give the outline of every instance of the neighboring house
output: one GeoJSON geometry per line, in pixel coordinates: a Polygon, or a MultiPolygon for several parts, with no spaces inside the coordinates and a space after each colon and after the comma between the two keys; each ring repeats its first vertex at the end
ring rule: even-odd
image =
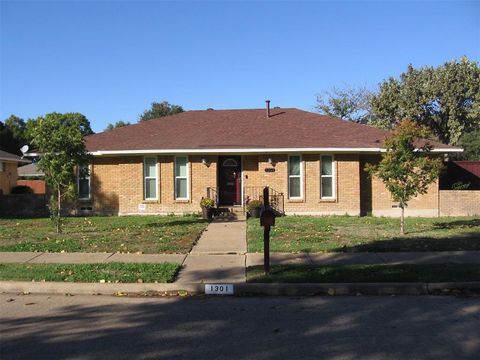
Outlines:
{"type": "Polygon", "coordinates": [[[23,163],[29,163],[30,161],[21,158],[20,156],[0,150],[0,194],[10,194],[12,188],[17,185],[17,168],[18,164],[23,163]]]}
{"type": "MultiPolygon", "coordinates": [[[[364,170],[366,162],[377,162],[381,159],[382,146],[388,132],[379,129],[292,108],[277,108],[270,110],[266,109],[190,111],[115,129],[86,137],[86,145],[93,158],[90,168],[90,176],[79,180],[81,209],[98,213],[133,214],[162,214],[198,212],[201,198],[209,196],[226,206],[243,206],[246,201],[260,197],[263,186],[269,186],[278,199],[282,198],[283,209],[286,214],[309,214],[316,215],[339,214],[359,215],[370,213],[388,216],[398,215],[399,210],[381,181],[369,179],[364,170]]],[[[412,200],[407,210],[407,216],[438,216],[438,182],[430,186],[428,193],[412,200]]],[[[441,155],[462,150],[438,143],[433,143],[433,152],[441,155]]]]}
{"type": "Polygon", "coordinates": [[[34,163],[29,164],[18,167],[17,171],[18,177],[17,181],[17,185],[27,186],[31,188],[35,194],[46,194],[46,185],[44,179],[45,175],[42,171],[38,169],[37,165],[34,163]]]}

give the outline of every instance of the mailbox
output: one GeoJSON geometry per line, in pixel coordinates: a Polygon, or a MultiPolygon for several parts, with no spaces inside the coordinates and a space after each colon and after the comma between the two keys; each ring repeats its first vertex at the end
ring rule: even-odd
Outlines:
{"type": "Polygon", "coordinates": [[[264,207],[261,209],[260,216],[260,225],[264,227],[276,226],[275,225],[275,212],[269,207],[264,207]]]}

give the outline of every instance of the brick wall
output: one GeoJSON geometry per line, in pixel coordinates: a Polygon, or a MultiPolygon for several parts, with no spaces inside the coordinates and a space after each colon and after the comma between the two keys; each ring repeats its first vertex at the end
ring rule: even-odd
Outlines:
{"type": "Polygon", "coordinates": [[[27,186],[31,188],[35,194],[45,194],[46,192],[46,185],[45,180],[17,180],[16,185],[19,186],[27,186]]]}
{"type": "Polygon", "coordinates": [[[244,187],[257,186],[257,187],[268,186],[285,195],[285,204],[284,209],[287,214],[313,214],[317,215],[334,214],[341,214],[360,215],[360,195],[359,163],[357,154],[339,154],[334,157],[337,176],[333,179],[336,183],[336,200],[320,200],[320,154],[303,154],[302,159],[303,181],[303,199],[288,199],[288,154],[254,155],[243,156],[244,174],[244,187]],[[274,169],[274,172],[264,171],[269,168],[274,169]],[[271,164],[267,163],[269,158],[273,159],[271,164]]]}
{"type": "Polygon", "coordinates": [[[138,214],[136,213],[151,214],[187,213],[200,211],[200,199],[206,196],[207,187],[216,187],[217,172],[216,170],[217,156],[189,156],[189,200],[175,200],[174,193],[174,156],[157,156],[157,200],[144,200],[143,157],[139,156],[100,158],[96,158],[91,168],[92,188],[92,200],[80,202],[83,208],[91,206],[93,211],[99,213],[138,214]],[[202,157],[207,160],[206,166],[202,162],[202,157]]]}
{"type": "MultiPolygon", "coordinates": [[[[392,208],[393,202],[388,191],[379,179],[368,179],[363,170],[365,163],[371,161],[378,161],[379,156],[366,157],[355,154],[335,154],[334,159],[336,170],[335,184],[336,198],[332,200],[320,199],[320,154],[306,154],[302,155],[303,181],[303,199],[288,199],[288,154],[242,155],[243,176],[242,180],[244,188],[269,186],[278,192],[284,193],[285,197],[284,209],[287,214],[312,214],[316,215],[337,214],[357,215],[371,211],[375,215],[398,216],[399,209],[392,208]],[[267,162],[270,157],[273,163],[267,162]]],[[[174,200],[174,156],[158,156],[157,177],[157,200],[143,200],[143,156],[131,156],[96,158],[91,168],[92,188],[92,200],[80,203],[85,208],[91,206],[93,211],[101,213],[135,214],[140,213],[151,214],[188,213],[200,211],[199,201],[206,196],[207,187],[217,187],[217,167],[218,155],[191,155],[189,159],[189,200],[174,200]],[[206,165],[202,163],[202,159],[207,161],[206,165]]],[[[428,193],[412,200],[407,211],[407,216],[438,216],[438,184],[433,184],[428,193]]]]}
{"type": "Polygon", "coordinates": [[[480,190],[439,190],[440,216],[471,216],[475,215],[480,216],[480,190]]]}
{"type": "Polygon", "coordinates": [[[0,172],[0,194],[10,194],[12,187],[16,186],[17,178],[17,162],[9,162],[2,160],[4,164],[4,171],[0,172]]]}
{"type": "MultiPolygon", "coordinates": [[[[370,210],[373,215],[378,216],[384,216],[399,217],[401,210],[396,206],[399,204],[393,201],[390,193],[383,183],[379,178],[375,177],[371,180],[365,173],[361,175],[362,181],[362,209],[370,210]]],[[[428,192],[413,199],[408,202],[408,206],[405,210],[405,216],[417,216],[434,217],[438,216],[439,202],[438,203],[439,193],[438,181],[429,186],[428,192]]],[[[364,172],[365,163],[378,163],[380,160],[380,155],[361,155],[361,171],[364,172]]]]}

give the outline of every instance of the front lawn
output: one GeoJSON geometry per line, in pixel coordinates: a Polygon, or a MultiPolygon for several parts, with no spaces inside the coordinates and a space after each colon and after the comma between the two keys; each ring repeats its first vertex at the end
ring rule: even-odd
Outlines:
{"type": "Polygon", "coordinates": [[[67,217],[65,221],[62,234],[55,233],[53,225],[49,218],[23,219],[0,219],[0,251],[81,252],[110,252],[177,253],[187,253],[207,225],[206,221],[194,216],[143,216],[99,217],[67,217]]]}
{"type": "Polygon", "coordinates": [[[182,265],[171,263],[146,264],[142,263],[102,263],[100,264],[0,264],[0,280],[41,281],[74,282],[89,282],[134,283],[138,282],[151,283],[157,282],[162,283],[169,283],[174,281],[182,265]]]}
{"type": "MultiPolygon", "coordinates": [[[[409,218],[406,219],[406,228],[407,234],[402,237],[399,233],[399,219],[394,218],[339,216],[318,217],[306,216],[287,216],[276,219],[276,226],[272,228],[270,246],[272,252],[361,252],[416,251],[480,250],[480,218],[476,217],[409,218]]],[[[263,229],[259,224],[259,219],[249,219],[247,234],[249,252],[263,252],[263,229]]]]}
{"type": "Polygon", "coordinates": [[[263,271],[263,266],[248,267],[247,271],[247,282],[272,283],[345,283],[370,282],[444,282],[467,281],[480,281],[480,265],[476,264],[419,264],[417,265],[338,265],[324,266],[302,265],[275,265],[271,267],[269,275],[265,275],[263,271]]]}

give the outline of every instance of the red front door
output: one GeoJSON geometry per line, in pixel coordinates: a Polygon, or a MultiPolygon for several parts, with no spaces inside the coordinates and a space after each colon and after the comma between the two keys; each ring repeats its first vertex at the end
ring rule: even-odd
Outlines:
{"type": "Polygon", "coordinates": [[[241,205],[241,156],[219,156],[219,202],[223,205],[241,205]]]}

